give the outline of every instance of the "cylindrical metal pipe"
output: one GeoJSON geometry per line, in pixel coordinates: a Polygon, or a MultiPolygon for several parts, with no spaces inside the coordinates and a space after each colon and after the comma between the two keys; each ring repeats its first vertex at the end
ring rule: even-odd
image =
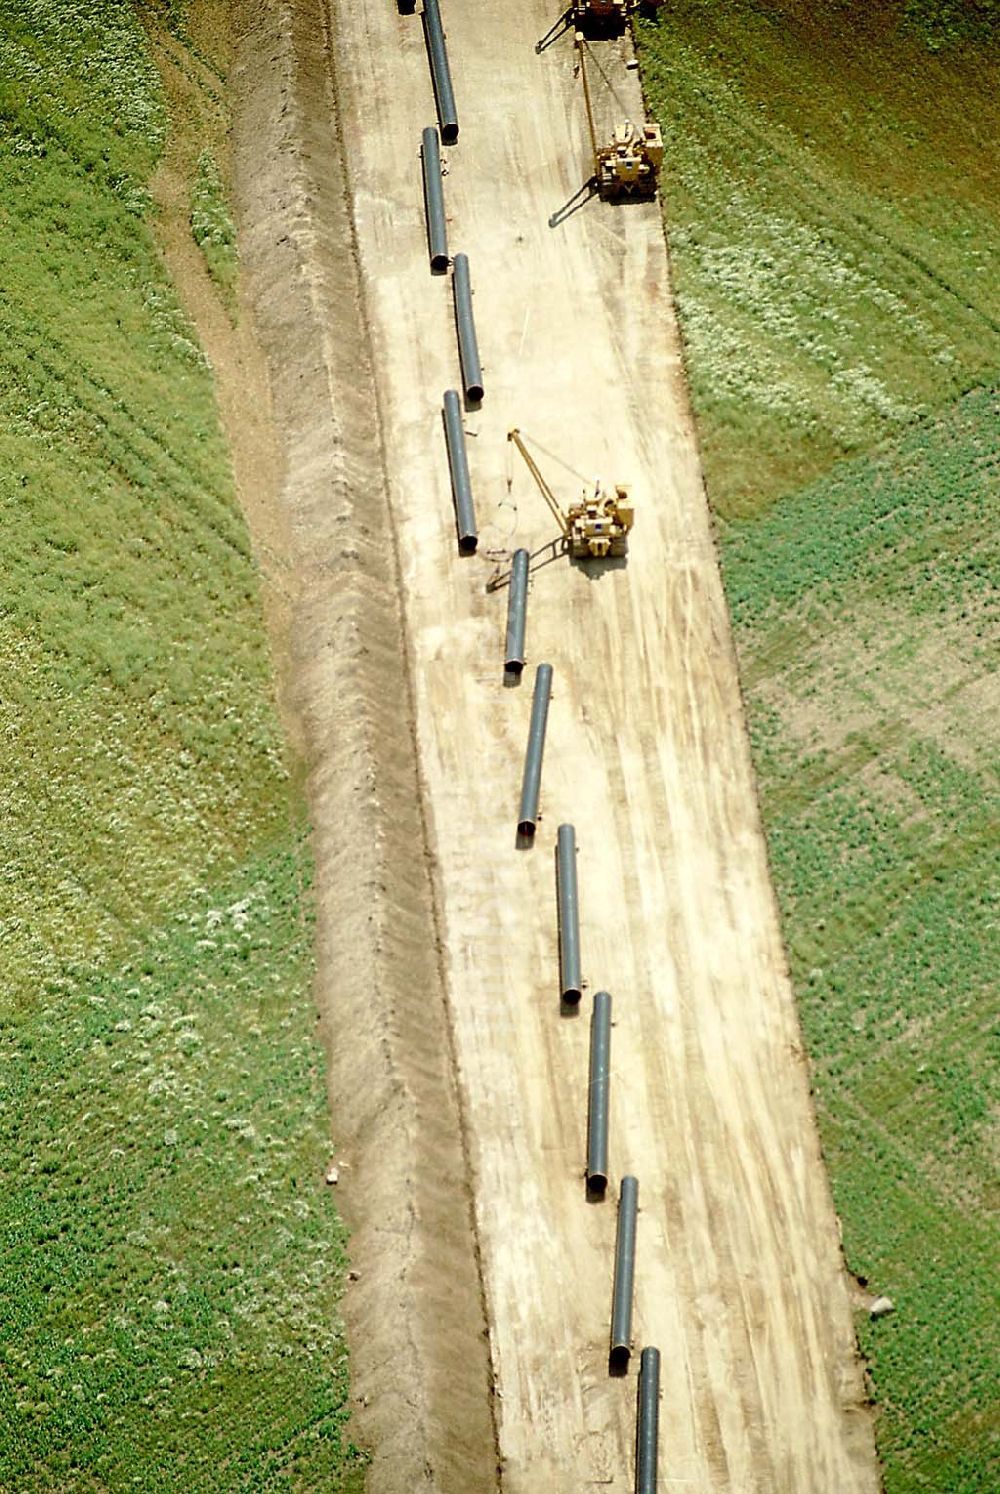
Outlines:
{"type": "Polygon", "coordinates": [[[446,144],[452,144],[458,139],[459,129],[444,33],[440,15],[438,0],[424,0],[423,18],[428,52],[442,140],[446,144]]]}
{"type": "Polygon", "coordinates": [[[524,837],[534,837],[537,820],[542,761],[553,670],[550,664],[541,662],[536,669],[528,740],[523,775],[517,832],[524,837]]]}
{"type": "Polygon", "coordinates": [[[472,307],[471,285],[468,256],[463,253],[456,253],[454,260],[453,288],[458,341],[465,393],[470,402],[479,403],[483,398],[484,392],[482,374],[472,307]]]}
{"type": "Polygon", "coordinates": [[[435,127],[426,127],[422,133],[422,164],[425,205],[430,265],[433,272],[444,272],[448,267],[447,236],[438,133],[435,127]]]}
{"type": "Polygon", "coordinates": [[[504,665],[506,671],[520,675],[524,666],[525,654],[526,614],[529,564],[530,557],[527,549],[519,548],[513,554],[509,584],[504,665]]]}
{"type": "Polygon", "coordinates": [[[472,554],[477,550],[478,538],[459,394],[454,389],[444,393],[444,421],[455,510],[459,552],[464,555],[472,554]]]}
{"type": "Polygon", "coordinates": [[[631,1346],[638,1191],[638,1182],[634,1176],[628,1175],[621,1179],[617,1224],[609,1365],[613,1370],[625,1370],[631,1354],[631,1346]]]}
{"type": "Polygon", "coordinates": [[[575,1005],[580,1001],[582,993],[580,969],[578,896],[575,828],[569,824],[563,824],[558,829],[556,854],[558,919],[561,997],[566,1004],[575,1005]]]}
{"type": "Polygon", "coordinates": [[[635,1494],[656,1494],[657,1481],[659,1400],[660,1358],[659,1349],[647,1346],[641,1352],[637,1396],[636,1464],[635,1494]]]}
{"type": "Polygon", "coordinates": [[[586,1187],[589,1196],[603,1196],[608,1182],[608,1122],[610,1077],[611,995],[602,990],[595,995],[591,1019],[588,1112],[588,1133],[586,1187]]]}

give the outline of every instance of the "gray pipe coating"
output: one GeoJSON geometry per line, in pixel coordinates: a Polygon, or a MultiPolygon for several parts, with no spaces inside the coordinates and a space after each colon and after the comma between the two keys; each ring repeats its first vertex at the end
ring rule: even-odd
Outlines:
{"type": "Polygon", "coordinates": [[[560,979],[561,1000],[571,1005],[579,1003],[582,993],[580,969],[578,897],[575,829],[571,824],[563,824],[558,828],[556,857],[560,979]]]}
{"type": "Polygon", "coordinates": [[[657,1483],[659,1398],[660,1360],[659,1349],[647,1346],[641,1352],[637,1394],[636,1465],[635,1494],[656,1494],[657,1483]]]}
{"type": "Polygon", "coordinates": [[[518,823],[518,834],[529,838],[534,836],[537,820],[542,761],[553,670],[549,663],[540,663],[536,670],[531,715],[522,784],[518,823]]]}
{"type": "Polygon", "coordinates": [[[426,127],[422,133],[422,168],[429,254],[431,270],[437,272],[446,271],[448,263],[447,234],[438,133],[435,127],[426,127]]]}
{"type": "Polygon", "coordinates": [[[631,1353],[638,1190],[638,1182],[634,1176],[628,1175],[621,1179],[617,1224],[609,1363],[612,1369],[622,1370],[627,1366],[631,1353]]]}
{"type": "Polygon", "coordinates": [[[471,285],[468,256],[463,253],[456,253],[454,260],[453,288],[458,341],[465,393],[471,403],[480,403],[484,394],[482,373],[472,307],[471,285]]]}
{"type": "Polygon", "coordinates": [[[588,1107],[588,1132],[586,1186],[588,1195],[600,1197],[605,1193],[608,1179],[608,1122],[610,1079],[611,995],[604,990],[595,994],[591,1020],[588,1107]]]}
{"type": "Polygon", "coordinates": [[[464,555],[472,554],[477,550],[478,539],[459,395],[454,389],[444,393],[444,421],[455,510],[459,552],[464,555]]]}
{"type": "Polygon", "coordinates": [[[519,548],[513,554],[509,584],[504,665],[505,670],[518,675],[522,672],[525,662],[526,609],[528,584],[529,554],[527,549],[519,548]]]}
{"type": "Polygon", "coordinates": [[[438,0],[424,0],[423,19],[433,84],[443,144],[452,144],[458,139],[459,130],[453,88],[438,0]]]}

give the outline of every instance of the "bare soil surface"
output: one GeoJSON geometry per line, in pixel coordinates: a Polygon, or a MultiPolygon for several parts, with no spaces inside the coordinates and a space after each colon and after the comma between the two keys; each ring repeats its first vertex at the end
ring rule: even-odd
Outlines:
{"type": "MultiPolygon", "coordinates": [[[[458,558],[440,411],[442,391],[459,380],[449,280],[428,273],[419,160],[420,130],[435,114],[419,15],[400,16],[390,0],[255,0],[239,9],[235,153],[248,307],[267,359],[266,392],[281,470],[274,533],[287,536],[287,691],[308,751],[317,858],[321,1006],[357,1281],[346,1298],[360,1434],[374,1444],[373,1492],[433,1488],[464,1494],[495,1487],[498,1454],[508,1494],[632,1488],[635,1382],[608,1377],[607,1348],[617,1180],[632,1171],[640,1182],[635,1341],[662,1349],[661,1486],[743,1494],[875,1494],[878,1479],[842,1264],[761,833],[729,627],[686,399],[658,205],[586,203],[553,230],[547,222],[589,175],[582,102],[568,40],[533,54],[553,17],[541,0],[445,7],[462,136],[446,154],[451,248],[469,253],[487,396],[465,419],[484,550],[524,544],[536,553],[529,603],[529,659],[555,665],[537,843],[518,850],[514,830],[533,673],[506,689],[501,668],[506,591],[487,592],[490,557],[458,558]],[[584,1189],[589,994],[575,1018],[559,1012],[553,856],[556,825],[577,825],[585,977],[614,995],[611,1188],[604,1203],[586,1203],[584,1189]],[[582,474],[630,483],[638,514],[628,563],[579,566],[551,553],[552,522],[504,436],[515,423],[582,474]]],[[[621,45],[599,53],[624,111],[639,117],[638,84],[621,45]]],[[[579,480],[539,456],[565,502],[579,480]]],[[[600,120],[620,112],[594,77],[600,120]]]]}
{"type": "MultiPolygon", "coordinates": [[[[661,1475],[681,1487],[839,1494],[878,1486],[837,1235],[819,1150],[758,815],[728,623],[684,392],[658,206],[588,203],[553,230],[547,222],[588,176],[582,99],[567,38],[537,58],[532,47],[552,19],[544,3],[444,7],[462,132],[444,180],[453,249],[469,253],[488,395],[466,421],[484,541],[543,547],[552,526],[525,470],[511,465],[505,430],[516,423],[581,472],[629,481],[639,513],[627,566],[536,565],[529,603],[530,658],[556,668],[543,785],[544,822],[533,850],[516,850],[514,830],[531,683],[505,690],[501,670],[505,594],[485,592],[488,559],[458,559],[440,417],[441,392],[458,378],[448,282],[427,272],[418,152],[420,128],[435,117],[420,22],[374,0],[336,8],[337,87],[372,338],[390,495],[399,539],[419,746],[461,1086],[471,1133],[475,1205],[491,1332],[506,1490],[631,1488],[635,1384],[607,1376],[607,1341],[615,1204],[587,1205],[583,1183],[588,1021],[559,1014],[552,844],[560,820],[577,824],[585,975],[614,994],[612,1172],[639,1176],[641,1205],[636,1300],[637,1341],[662,1347],[661,1475]]],[[[622,49],[602,48],[601,61],[632,118],[642,110],[622,49]]],[[[617,106],[594,79],[599,118],[610,124],[617,106]]],[[[567,497],[577,480],[546,464],[567,497]]]]}

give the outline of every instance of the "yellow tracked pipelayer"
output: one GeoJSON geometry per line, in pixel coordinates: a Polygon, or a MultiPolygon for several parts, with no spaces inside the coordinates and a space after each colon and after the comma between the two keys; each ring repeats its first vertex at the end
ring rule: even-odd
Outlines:
{"type": "Polygon", "coordinates": [[[508,438],[518,449],[563,534],[568,553],[575,559],[618,557],[628,554],[628,534],[634,524],[634,509],[629,500],[627,488],[617,484],[611,493],[595,483],[593,493],[585,489],[581,499],[564,513],[532,456],[526,448],[517,428],[508,431],[508,438]]]}
{"type": "Polygon", "coordinates": [[[594,163],[594,175],[598,191],[603,198],[616,199],[625,196],[649,196],[655,192],[663,154],[662,136],[658,126],[644,122],[638,126],[626,119],[615,128],[610,142],[599,146],[595,124],[585,59],[586,41],[578,30],[575,34],[575,44],[579,58],[577,66],[582,82],[594,163]]]}

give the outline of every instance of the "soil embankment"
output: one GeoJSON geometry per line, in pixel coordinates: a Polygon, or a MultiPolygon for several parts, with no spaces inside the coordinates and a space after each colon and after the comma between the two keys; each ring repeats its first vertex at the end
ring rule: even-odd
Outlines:
{"type": "Polygon", "coordinates": [[[263,1],[242,11],[236,68],[236,169],[246,290],[268,362],[272,408],[282,453],[282,503],[291,533],[291,694],[306,744],[317,863],[318,997],[329,1060],[331,1105],[343,1166],[339,1200],[353,1231],[353,1253],[360,1275],[345,1303],[360,1432],[375,1448],[376,1486],[389,1490],[489,1488],[496,1470],[485,1326],[419,796],[394,536],[387,497],[374,380],[338,135],[326,14],[320,3],[263,1]]]}
{"type": "Polygon", "coordinates": [[[188,231],[184,175],[168,155],[157,184],[166,253],[212,364],[243,503],[261,566],[286,721],[306,761],[316,860],[317,990],[340,1175],[337,1201],[352,1230],[357,1275],[345,1300],[357,1437],[374,1448],[372,1487],[407,1494],[417,1489],[488,1490],[497,1480],[487,1337],[421,807],[394,538],[385,482],[376,399],[353,232],[340,156],[326,17],[319,3],[258,0],[233,9],[234,166],[242,265],[241,320],[234,331],[210,286],[188,231]]]}

